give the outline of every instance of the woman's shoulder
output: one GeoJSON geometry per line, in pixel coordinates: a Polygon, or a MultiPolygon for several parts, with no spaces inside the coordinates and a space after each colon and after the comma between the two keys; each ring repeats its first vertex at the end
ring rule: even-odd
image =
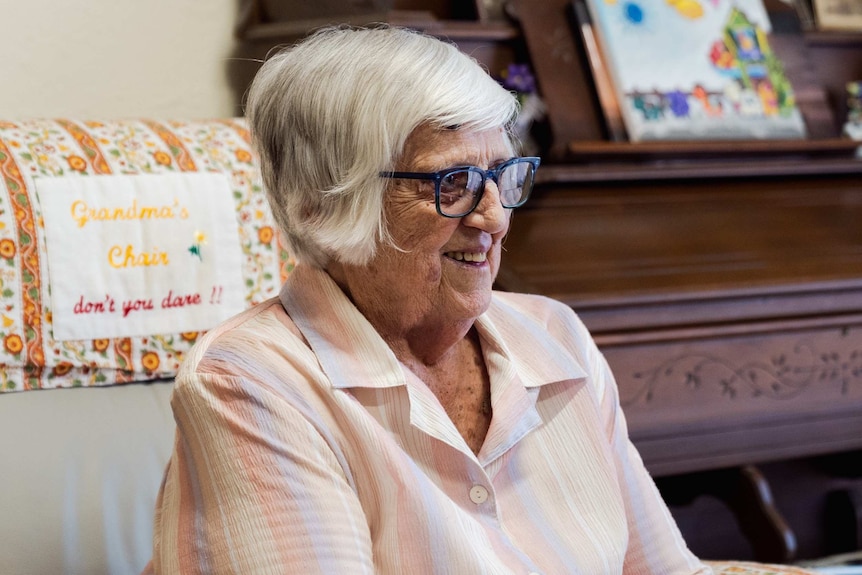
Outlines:
{"type": "Polygon", "coordinates": [[[494,292],[492,304],[488,312],[488,318],[495,324],[508,326],[508,331],[539,332],[554,339],[562,341],[580,348],[586,343],[592,342],[591,336],[586,326],[574,310],[563,302],[542,295],[508,292],[494,292]]]}
{"type": "Polygon", "coordinates": [[[280,346],[296,348],[300,352],[308,347],[299,331],[281,304],[278,298],[274,297],[257,304],[225,321],[210,330],[195,344],[181,364],[177,379],[178,383],[184,380],[203,373],[216,373],[229,376],[244,363],[262,361],[265,356],[272,351],[272,346],[265,342],[280,342],[280,346]]]}
{"type": "Polygon", "coordinates": [[[498,314],[520,316],[525,319],[546,325],[557,324],[562,322],[570,326],[574,324],[580,327],[581,323],[573,309],[562,302],[542,295],[522,293],[495,291],[493,296],[491,309],[489,310],[492,315],[498,314]]]}

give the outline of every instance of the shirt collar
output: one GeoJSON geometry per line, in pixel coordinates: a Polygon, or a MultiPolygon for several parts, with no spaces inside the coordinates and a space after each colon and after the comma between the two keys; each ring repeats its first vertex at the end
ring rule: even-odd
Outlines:
{"type": "MultiPolygon", "coordinates": [[[[548,326],[533,313],[518,308],[508,293],[495,292],[489,310],[477,319],[476,326],[485,347],[484,355],[494,352],[512,362],[514,368],[525,387],[530,388],[567,380],[582,380],[588,376],[579,358],[549,335],[548,326]]],[[[538,303],[539,298],[530,298],[538,303]]]]}
{"type": "Polygon", "coordinates": [[[400,363],[391,350],[368,321],[351,302],[326,271],[308,266],[298,265],[290,274],[280,293],[281,303],[312,348],[322,368],[335,388],[365,387],[382,388],[405,385],[406,381],[400,363]]]}
{"type": "MultiPolygon", "coordinates": [[[[290,274],[279,295],[282,304],[315,353],[322,368],[335,388],[367,387],[380,388],[406,385],[405,375],[401,364],[383,339],[325,271],[308,266],[298,265],[290,274]]],[[[561,381],[583,379],[587,374],[578,359],[548,334],[547,327],[532,314],[519,309],[505,294],[495,293],[488,311],[478,318],[476,324],[487,357],[489,353],[509,359],[525,387],[530,388],[561,381]]]]}

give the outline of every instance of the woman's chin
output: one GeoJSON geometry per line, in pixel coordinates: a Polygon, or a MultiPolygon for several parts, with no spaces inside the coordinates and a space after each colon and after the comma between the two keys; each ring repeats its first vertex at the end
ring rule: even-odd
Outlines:
{"type": "Polygon", "coordinates": [[[454,295],[450,310],[455,314],[459,315],[459,319],[467,319],[474,320],[484,313],[490,305],[492,293],[490,287],[483,289],[478,289],[467,292],[461,292],[454,295]]]}

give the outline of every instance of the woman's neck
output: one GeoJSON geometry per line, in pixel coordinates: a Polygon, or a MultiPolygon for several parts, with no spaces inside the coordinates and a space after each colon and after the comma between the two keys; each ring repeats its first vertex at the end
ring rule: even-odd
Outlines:
{"type": "Polygon", "coordinates": [[[484,360],[479,336],[474,325],[476,318],[458,318],[448,314],[446,309],[430,308],[405,302],[395,305],[390,301],[365,293],[365,298],[359,300],[351,293],[350,284],[344,276],[341,266],[336,265],[327,271],[387,344],[401,363],[421,380],[433,393],[469,447],[478,455],[490,425],[492,414],[489,376],[484,360]]]}
{"type": "Polygon", "coordinates": [[[402,363],[427,385],[434,394],[452,422],[472,451],[478,455],[491,424],[492,414],[490,379],[484,359],[478,333],[472,328],[464,337],[436,362],[432,364],[417,360],[412,356],[405,358],[396,353],[402,363]]]}
{"type": "Polygon", "coordinates": [[[377,293],[373,290],[361,290],[361,297],[351,289],[351,283],[345,273],[345,266],[333,261],[326,271],[402,362],[418,361],[430,368],[448,356],[465,338],[475,322],[475,318],[458,316],[443,307],[435,307],[422,297],[391,300],[392,294],[377,293]]]}
{"type": "Polygon", "coordinates": [[[401,325],[391,322],[379,324],[371,320],[380,335],[402,362],[418,362],[428,367],[432,367],[457,354],[459,348],[463,343],[473,328],[473,321],[463,321],[458,323],[426,321],[401,325]]]}

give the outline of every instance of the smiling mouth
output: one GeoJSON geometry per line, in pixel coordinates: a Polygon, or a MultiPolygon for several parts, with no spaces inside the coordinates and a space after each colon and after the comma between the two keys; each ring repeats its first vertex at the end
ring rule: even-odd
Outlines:
{"type": "Polygon", "coordinates": [[[483,252],[476,253],[470,252],[447,252],[443,254],[449,258],[462,262],[481,263],[485,262],[487,259],[487,253],[483,252]]]}

